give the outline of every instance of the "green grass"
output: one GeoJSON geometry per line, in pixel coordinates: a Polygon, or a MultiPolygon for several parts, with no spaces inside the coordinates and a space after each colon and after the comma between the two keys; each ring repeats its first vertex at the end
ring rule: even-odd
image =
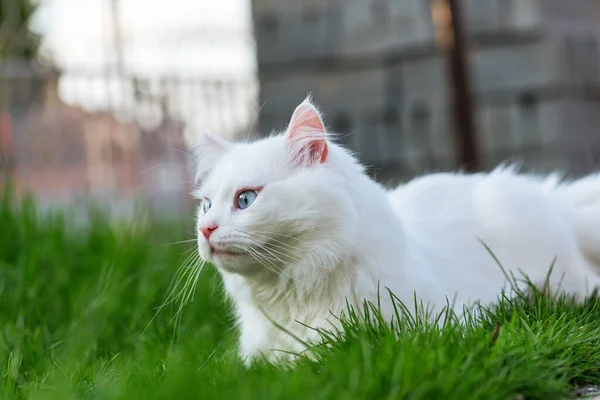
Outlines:
{"type": "Polygon", "coordinates": [[[107,225],[101,216],[93,218],[88,228],[79,227],[66,217],[57,214],[41,218],[30,200],[17,205],[6,195],[0,207],[0,398],[66,399],[77,398],[116,399],[224,398],[239,399],[517,399],[565,399],[577,384],[600,383],[600,308],[595,300],[578,307],[565,297],[553,303],[538,294],[533,301],[504,299],[495,307],[463,327],[449,321],[443,329],[406,318],[399,327],[389,327],[370,309],[369,324],[362,324],[350,315],[344,326],[345,335],[322,334],[332,346],[316,349],[318,361],[300,360],[292,371],[266,365],[256,365],[247,371],[236,358],[236,331],[216,273],[208,267],[200,276],[194,298],[174,321],[179,305],[164,307],[157,315],[156,310],[168,298],[170,282],[193,249],[193,243],[167,244],[189,238],[190,226],[173,223],[159,223],[107,225]]]}

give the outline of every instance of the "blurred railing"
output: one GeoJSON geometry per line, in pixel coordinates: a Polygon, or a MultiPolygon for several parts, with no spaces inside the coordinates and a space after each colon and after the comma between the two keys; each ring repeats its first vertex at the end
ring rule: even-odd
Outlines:
{"type": "Polygon", "coordinates": [[[19,193],[30,191],[48,206],[72,204],[75,198],[92,198],[118,214],[129,214],[139,201],[161,210],[176,211],[190,204],[189,192],[193,184],[192,147],[200,129],[231,137],[246,134],[256,111],[257,84],[252,80],[224,80],[165,75],[150,77],[122,76],[101,71],[69,71],[65,73],[34,62],[5,61],[0,69],[0,97],[3,105],[0,117],[0,151],[3,169],[9,172],[19,193]]]}

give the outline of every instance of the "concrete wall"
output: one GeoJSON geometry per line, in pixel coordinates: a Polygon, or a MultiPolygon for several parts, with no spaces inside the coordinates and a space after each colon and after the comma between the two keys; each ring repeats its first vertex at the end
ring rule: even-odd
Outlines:
{"type": "MultiPolygon", "coordinates": [[[[260,104],[264,104],[259,123],[262,132],[284,128],[294,108],[310,90],[325,112],[325,121],[332,130],[342,133],[340,141],[359,153],[363,160],[374,167],[382,181],[403,179],[423,172],[456,168],[445,58],[436,50],[430,0],[253,0],[253,7],[261,87],[260,104]]],[[[600,1],[589,0],[462,0],[471,51],[469,55],[477,107],[476,113],[481,151],[486,169],[508,159],[524,161],[525,165],[541,170],[567,168],[576,175],[595,168],[600,150],[600,60],[598,41],[600,37],[600,1]]]]}

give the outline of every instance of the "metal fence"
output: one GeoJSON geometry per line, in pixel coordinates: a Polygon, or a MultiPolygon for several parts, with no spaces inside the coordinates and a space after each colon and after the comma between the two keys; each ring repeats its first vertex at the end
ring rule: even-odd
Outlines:
{"type": "Polygon", "coordinates": [[[102,72],[74,71],[63,73],[34,62],[12,62],[3,62],[0,77],[3,109],[0,120],[0,150],[3,160],[3,167],[11,176],[19,193],[32,192],[44,205],[71,204],[75,198],[91,199],[119,214],[129,214],[140,201],[163,211],[177,211],[191,202],[189,193],[193,184],[193,161],[191,155],[197,129],[202,128],[228,137],[247,133],[256,109],[257,84],[252,80],[208,80],[201,77],[161,76],[145,78],[108,75],[102,72]]]}
{"type": "MultiPolygon", "coordinates": [[[[200,129],[229,137],[246,134],[257,110],[258,85],[251,68],[234,65],[227,71],[214,70],[209,74],[204,71],[182,73],[170,66],[171,60],[156,60],[161,65],[147,65],[145,70],[135,67],[134,52],[157,47],[177,53],[194,52],[202,55],[205,48],[227,49],[231,52],[253,53],[254,41],[246,26],[210,25],[195,23],[168,25],[159,19],[144,28],[132,30],[122,18],[126,0],[97,0],[93,5],[103,13],[91,17],[98,26],[89,28],[80,24],[69,1],[0,0],[0,187],[8,175],[19,195],[30,191],[42,206],[73,205],[78,199],[94,201],[119,215],[131,213],[139,202],[163,211],[177,211],[191,203],[189,192],[193,184],[193,160],[190,154],[200,129]],[[62,15],[71,15],[72,34],[86,36],[92,45],[88,53],[100,59],[91,62],[86,55],[77,66],[57,60],[49,49],[53,46],[67,49],[70,44],[44,41],[50,37],[34,30],[35,15],[43,15],[46,4],[62,15]]],[[[45,14],[46,23],[53,14],[45,14]]]]}

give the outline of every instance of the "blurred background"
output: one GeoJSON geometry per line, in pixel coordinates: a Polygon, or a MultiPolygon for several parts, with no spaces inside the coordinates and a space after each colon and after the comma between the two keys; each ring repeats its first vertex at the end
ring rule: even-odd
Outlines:
{"type": "Polygon", "coordinates": [[[295,106],[310,92],[324,111],[326,124],[341,135],[339,141],[357,152],[375,178],[385,183],[397,183],[423,173],[461,168],[468,171],[487,170],[504,161],[521,161],[527,169],[543,172],[559,168],[574,177],[595,170],[600,161],[600,1],[591,0],[169,0],[0,0],[0,176],[13,181],[18,193],[32,192],[44,207],[73,205],[80,199],[93,199],[117,215],[128,215],[139,202],[163,213],[187,212],[192,201],[189,192],[193,184],[193,161],[190,154],[202,129],[230,139],[265,134],[285,126],[295,106]]]}

